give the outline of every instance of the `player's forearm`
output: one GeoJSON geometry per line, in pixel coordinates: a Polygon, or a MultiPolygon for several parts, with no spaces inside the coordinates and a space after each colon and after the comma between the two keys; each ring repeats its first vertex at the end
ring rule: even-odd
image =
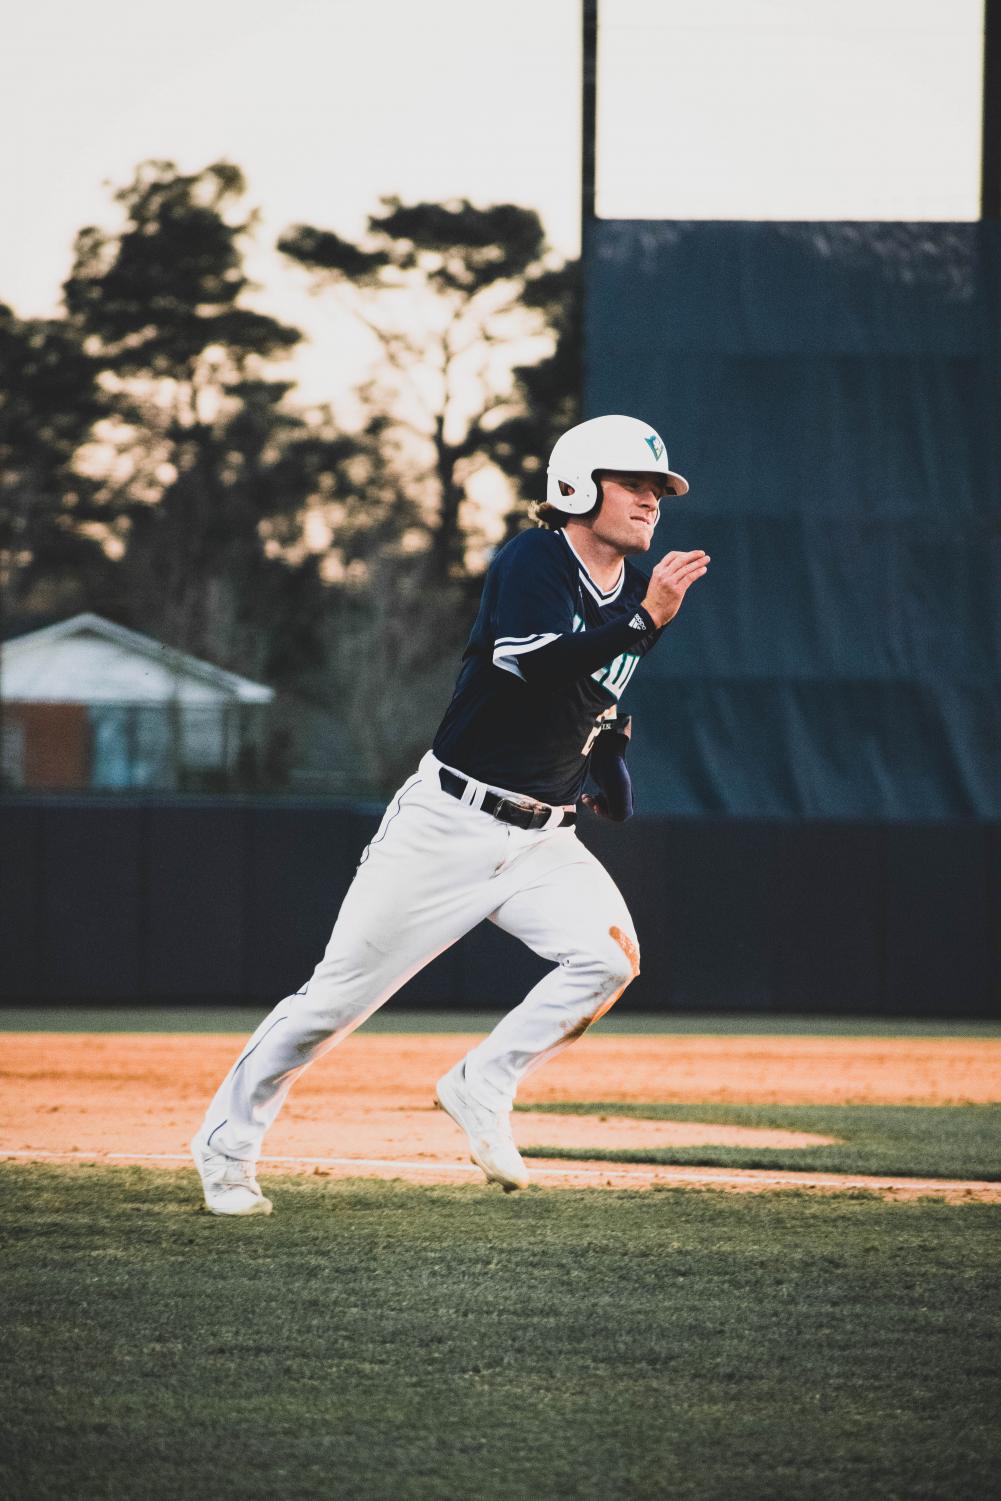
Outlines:
{"type": "Polygon", "coordinates": [[[631,717],[613,721],[597,734],[589,762],[589,775],[599,790],[599,797],[585,802],[597,814],[617,822],[623,822],[633,815],[634,807],[631,779],[625,758],[631,731],[631,717]]]}
{"type": "MultiPolygon", "coordinates": [[[[640,608],[631,616],[590,630],[563,634],[533,649],[520,652],[515,659],[525,679],[534,684],[568,682],[584,677],[614,661],[620,654],[638,646],[642,649],[649,646],[658,635],[658,629],[646,609],[640,608]]],[[[502,648],[498,647],[494,654],[495,663],[502,648]]]]}

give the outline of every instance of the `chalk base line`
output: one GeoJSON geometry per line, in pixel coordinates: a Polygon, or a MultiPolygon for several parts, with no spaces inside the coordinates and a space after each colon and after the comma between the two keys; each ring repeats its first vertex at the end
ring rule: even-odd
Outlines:
{"type": "MultiPolygon", "coordinates": [[[[823,1192],[874,1192],[890,1197],[934,1196],[955,1199],[1001,1202],[1001,1182],[844,1175],[830,1173],[778,1172],[759,1169],[729,1170],[655,1164],[630,1164],[529,1159],[528,1167],[533,1180],[544,1180],[548,1188],[583,1186],[646,1189],[657,1186],[674,1187],[722,1188],[731,1191],[763,1191],[771,1189],[799,1189],[823,1192]]],[[[480,1169],[467,1161],[292,1155],[261,1155],[259,1166],[285,1172],[307,1169],[318,1175],[400,1177],[412,1174],[419,1178],[435,1175],[446,1182],[454,1173],[484,1182],[480,1169]]],[[[62,1151],[0,1148],[0,1160],[65,1162],[186,1164],[191,1160],[186,1152],[160,1153],[99,1152],[82,1150],[62,1151]]]]}

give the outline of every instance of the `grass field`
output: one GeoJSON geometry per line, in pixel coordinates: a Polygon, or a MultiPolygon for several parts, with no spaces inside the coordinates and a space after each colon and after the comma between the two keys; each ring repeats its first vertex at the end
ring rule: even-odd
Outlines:
{"type": "MultiPolygon", "coordinates": [[[[914,1018],[722,1013],[631,1012],[625,1001],[593,1027],[595,1034],[621,1035],[820,1036],[847,1037],[1001,1037],[1001,1022],[914,1018]]],[[[240,1006],[12,1006],[0,1007],[0,1031],[224,1033],[247,1035],[254,1030],[269,1008],[240,1006]]],[[[410,1010],[390,1004],[366,1020],[364,1030],[369,1033],[487,1033],[501,1017],[501,1011],[410,1010]]]]}
{"type": "MultiPolygon", "coordinates": [[[[194,1170],[0,1161],[0,1495],[16,1501],[229,1501],[280,1496],[288,1501],[653,1501],[977,1501],[994,1491],[1001,1457],[1001,1203],[919,1198],[896,1202],[871,1193],[535,1187],[510,1197],[470,1179],[453,1186],[357,1178],[280,1176],[273,1218],[226,1222],[200,1212],[194,1170]]],[[[581,1149],[538,1146],[525,1155],[1001,1181],[1001,1105],[909,1103],[762,1104],[670,1100],[664,1071],[680,1056],[711,1085],[736,1047],[735,1099],[750,1099],[754,1073],[777,1067],[801,1091],[850,1059],[867,1060],[842,1080],[850,1100],[871,1068],[890,1090],[901,1067],[912,1100],[993,1100],[998,1024],[859,1018],[621,1014],[598,1024],[612,1038],[583,1084],[529,1110],[583,1116],[581,1149]],[[813,1131],[839,1140],[823,1147],[600,1147],[602,1115],[813,1131]],[[601,1104],[599,1081],[643,1056],[652,1094],[601,1104]]],[[[204,1053],[231,1054],[211,1033],[247,1034],[262,1015],[254,1008],[65,1008],[5,1009],[8,1143],[35,1142],[48,1120],[56,1143],[103,1141],[95,1126],[106,1112],[118,1147],[173,1113],[196,1120],[208,1083],[191,1084],[204,1053]],[[14,1038],[14,1032],[161,1033],[161,1038],[103,1039],[14,1038]]],[[[496,1018],[481,1012],[413,1013],[386,1007],[364,1031],[422,1036],[399,1048],[391,1036],[351,1042],[360,1077],[408,1056],[398,1083],[392,1068],[370,1103],[393,1114],[438,1032],[483,1034],[496,1018]]],[[[297,1096],[308,1141],[335,1107],[304,1081],[297,1096]]]]}
{"type": "Polygon", "coordinates": [[[381,1498],[669,1498],[722,1501],[738,1498],[981,1498],[993,1491],[1001,1462],[998,1265],[1001,1205],[885,1202],[872,1196],[732,1195],[699,1191],[500,1193],[483,1188],[414,1187],[395,1182],[283,1179],[280,1216],[226,1224],[194,1209],[190,1172],[3,1165],[2,1491],[20,1501],[198,1497],[381,1498]]]}
{"type": "MultiPolygon", "coordinates": [[[[929,1107],[899,1106],[746,1106],[659,1103],[647,1106],[588,1102],[531,1105],[536,1113],[692,1121],[803,1131],[840,1138],[838,1145],[794,1149],[709,1146],[603,1150],[599,1154],[605,1161],[693,1164],[726,1168],[756,1168],[912,1177],[1001,1180],[1001,1106],[929,1107]]],[[[592,1148],[559,1148],[540,1145],[526,1150],[525,1156],[587,1161],[597,1155],[592,1148]]]]}

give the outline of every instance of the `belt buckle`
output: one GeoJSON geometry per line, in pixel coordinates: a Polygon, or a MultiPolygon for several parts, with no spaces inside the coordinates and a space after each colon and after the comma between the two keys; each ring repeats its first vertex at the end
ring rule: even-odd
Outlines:
{"type": "Polygon", "coordinates": [[[504,822],[516,825],[522,825],[522,821],[526,816],[530,816],[527,808],[507,798],[499,797],[494,810],[494,816],[504,822]]]}
{"type": "Polygon", "coordinates": [[[528,801],[523,802],[501,797],[496,811],[503,821],[510,822],[525,829],[534,828],[536,818],[547,819],[550,811],[543,805],[528,801]]]}

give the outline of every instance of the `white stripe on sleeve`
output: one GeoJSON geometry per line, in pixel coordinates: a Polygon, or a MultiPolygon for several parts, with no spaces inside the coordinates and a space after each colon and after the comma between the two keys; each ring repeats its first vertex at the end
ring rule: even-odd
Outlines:
{"type": "Polygon", "coordinates": [[[495,644],[493,659],[496,665],[498,657],[508,658],[520,655],[537,649],[559,638],[559,633],[542,633],[533,637],[527,638],[498,638],[495,644]]]}
{"type": "Polygon", "coordinates": [[[559,638],[559,633],[542,633],[528,638],[498,638],[492,656],[493,666],[509,672],[526,682],[525,676],[515,658],[537,649],[559,638]]]}
{"type": "Polygon", "coordinates": [[[545,633],[534,633],[529,635],[514,637],[496,637],[495,642],[495,647],[503,645],[523,646],[524,645],[530,646],[554,637],[545,633]]]}

